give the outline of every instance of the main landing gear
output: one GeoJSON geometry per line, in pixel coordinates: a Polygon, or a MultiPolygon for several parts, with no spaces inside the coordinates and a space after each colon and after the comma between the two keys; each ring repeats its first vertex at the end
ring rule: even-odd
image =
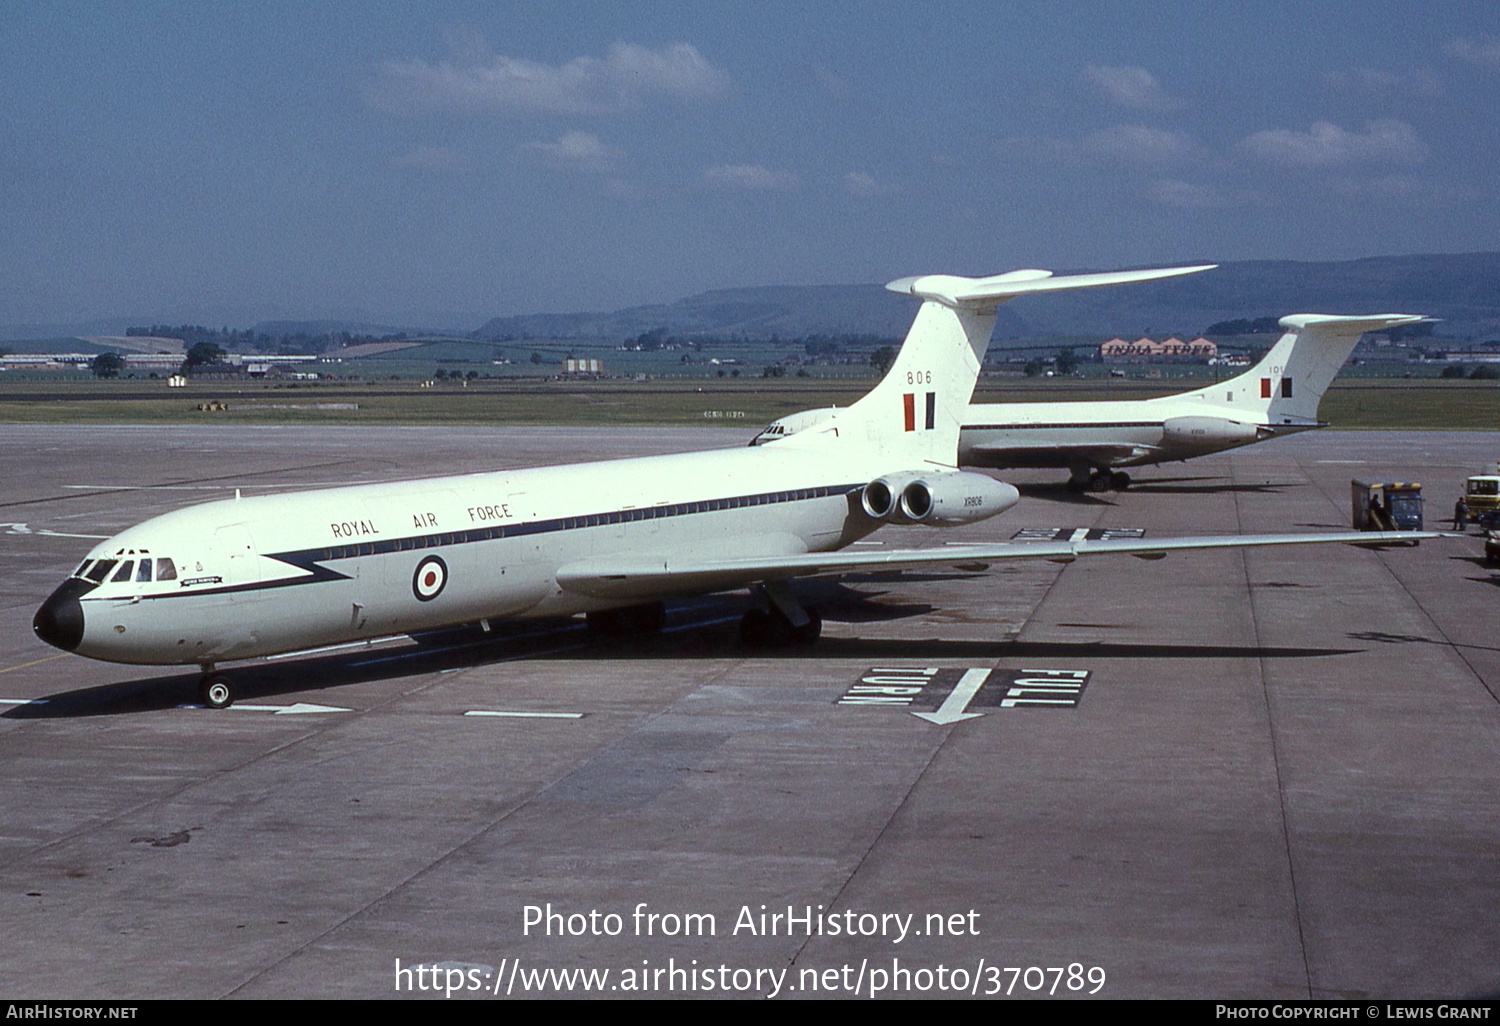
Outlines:
{"type": "Polygon", "coordinates": [[[746,612],[741,622],[741,641],[749,648],[772,649],[813,644],[821,634],[822,618],[816,609],[803,607],[794,597],[785,582],[774,582],[754,589],[767,601],[767,608],[753,608],[746,612]]]}
{"type": "Polygon", "coordinates": [[[222,709],[230,707],[234,700],[234,693],[230,677],[226,674],[214,670],[211,664],[203,666],[203,671],[198,687],[200,700],[210,709],[222,709]]]}
{"type": "Polygon", "coordinates": [[[1072,492],[1083,492],[1124,491],[1130,486],[1131,478],[1127,472],[1085,468],[1081,470],[1075,470],[1068,482],[1068,490],[1072,492]]]}

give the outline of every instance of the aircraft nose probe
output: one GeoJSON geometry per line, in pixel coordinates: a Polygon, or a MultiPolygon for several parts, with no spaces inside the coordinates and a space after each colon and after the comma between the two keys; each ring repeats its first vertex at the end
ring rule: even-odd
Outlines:
{"type": "Polygon", "coordinates": [[[48,644],[66,651],[75,651],[81,642],[84,634],[84,616],[79,598],[96,587],[90,582],[74,578],[66,581],[56,589],[38,610],[33,619],[33,629],[37,637],[48,644]]]}

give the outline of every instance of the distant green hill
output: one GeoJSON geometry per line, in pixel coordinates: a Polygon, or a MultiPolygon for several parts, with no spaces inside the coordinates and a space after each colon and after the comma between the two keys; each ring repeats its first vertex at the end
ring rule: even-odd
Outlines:
{"type": "Polygon", "coordinates": [[[274,337],[289,337],[298,335],[317,336],[342,333],[359,336],[385,337],[412,330],[384,325],[350,321],[328,320],[294,321],[289,320],[260,321],[251,327],[252,332],[274,337]]]}
{"type": "MultiPolygon", "coordinates": [[[[674,335],[742,336],[759,339],[775,336],[798,337],[814,334],[870,334],[891,337],[903,337],[916,305],[910,298],[890,293],[880,285],[827,285],[823,286],[768,286],[713,290],[667,304],[633,307],[610,313],[541,314],[494,318],[474,333],[477,338],[630,338],[663,325],[674,335]]],[[[1009,327],[1019,332],[1026,326],[1016,318],[1006,318],[1009,327]]]]}
{"type": "MultiPolygon", "coordinates": [[[[1304,312],[1349,313],[1410,312],[1443,318],[1436,333],[1451,337],[1500,337],[1500,253],[1398,256],[1334,262],[1232,261],[1204,274],[1160,282],[1030,297],[1002,307],[995,339],[1068,335],[1197,334],[1216,321],[1304,312]]],[[[627,308],[613,313],[544,314],[494,318],[475,333],[477,338],[627,338],[663,325],[674,334],[762,337],[849,333],[903,336],[915,309],[915,300],[886,292],[880,285],[776,286],[709,291],[668,304],[627,308]]]]}
{"type": "MultiPolygon", "coordinates": [[[[1218,321],[1272,317],[1301,312],[1351,313],[1412,312],[1441,318],[1438,336],[1481,341],[1500,338],[1500,252],[1394,256],[1330,262],[1237,261],[1199,275],[1153,283],[1028,297],[1001,307],[994,339],[1050,339],[1062,336],[1194,336],[1218,321]]],[[[478,340],[586,339],[623,341],[662,326],[675,336],[743,337],[748,340],[854,334],[902,338],[916,309],[916,300],[886,292],[880,284],[748,287],[713,290],[665,304],[632,307],[612,312],[559,313],[496,317],[472,334],[478,340]]],[[[97,351],[101,348],[69,336],[102,336],[123,333],[127,326],[157,323],[159,316],[96,320],[85,324],[0,326],[0,342],[11,351],[97,351]]],[[[270,335],[322,335],[332,331],[380,337],[400,332],[414,339],[435,334],[420,325],[394,326],[348,321],[262,321],[251,330],[270,335]]],[[[1059,269],[1059,273],[1115,268],[1059,269]]]]}

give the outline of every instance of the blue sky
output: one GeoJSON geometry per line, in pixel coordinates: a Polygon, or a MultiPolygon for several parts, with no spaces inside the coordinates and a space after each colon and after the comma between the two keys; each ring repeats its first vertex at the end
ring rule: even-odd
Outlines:
{"type": "Polygon", "coordinates": [[[1313,259],[1500,249],[1500,4],[1474,3],[785,3],[767,2],[79,3],[6,0],[0,17],[0,324],[55,323],[103,317],[241,324],[272,316],[476,326],[489,316],[667,302],[711,287],[882,281],[916,272],[991,273],[1018,267],[1101,268],[1198,260],[1313,259]]]}

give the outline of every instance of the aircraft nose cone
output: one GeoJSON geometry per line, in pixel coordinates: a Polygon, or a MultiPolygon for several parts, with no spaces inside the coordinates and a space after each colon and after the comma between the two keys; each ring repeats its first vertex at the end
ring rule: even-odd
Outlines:
{"type": "Polygon", "coordinates": [[[56,589],[35,614],[33,628],[37,637],[48,644],[66,651],[75,651],[82,640],[84,631],[84,618],[79,597],[95,587],[89,582],[77,579],[69,579],[56,589]]]}

